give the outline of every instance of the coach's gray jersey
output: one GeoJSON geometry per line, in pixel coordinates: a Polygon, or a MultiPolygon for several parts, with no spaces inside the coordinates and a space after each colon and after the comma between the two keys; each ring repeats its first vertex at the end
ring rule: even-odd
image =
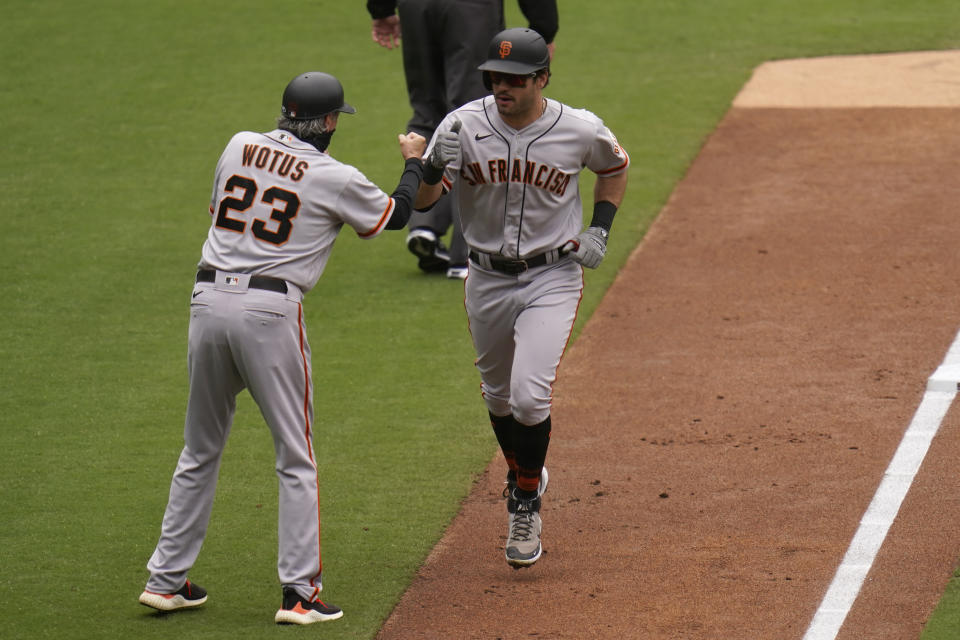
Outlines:
{"type": "Polygon", "coordinates": [[[394,200],[354,167],[344,164],[284,131],[276,130],[268,133],[240,132],[230,140],[217,165],[210,207],[213,220],[202,251],[201,268],[270,276],[291,282],[305,292],[314,287],[326,264],[335,238],[345,223],[354,228],[362,238],[372,238],[381,232],[394,210],[394,200]]]}
{"type": "MultiPolygon", "coordinates": [[[[629,167],[629,157],[599,117],[586,110],[574,109],[548,98],[543,116],[518,132],[502,120],[492,96],[469,103],[449,114],[439,126],[437,132],[449,130],[455,121],[463,122],[460,134],[461,158],[447,166],[443,180],[447,189],[458,179],[459,206],[464,236],[470,248],[488,253],[523,258],[558,248],[581,231],[582,225],[582,207],[579,189],[579,173],[585,166],[599,176],[615,175],[629,167]]],[[[432,141],[424,156],[429,157],[432,141]]]]}

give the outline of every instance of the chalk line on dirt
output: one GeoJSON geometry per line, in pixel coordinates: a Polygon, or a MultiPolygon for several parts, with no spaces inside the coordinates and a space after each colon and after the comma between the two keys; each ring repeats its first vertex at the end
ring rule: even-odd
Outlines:
{"type": "Polygon", "coordinates": [[[876,493],[866,511],[828,590],[803,638],[807,640],[833,640],[838,633],[858,594],[908,491],[939,428],[957,393],[960,382],[960,333],[958,333],[943,362],[929,378],[924,396],[887,469],[876,493]]]}
{"type": "MultiPolygon", "coordinates": [[[[960,107],[960,50],[951,50],[770,61],[759,66],[732,104],[737,108],[960,107]]],[[[802,640],[834,640],[853,605],[909,489],[949,408],[957,394],[960,383],[960,336],[959,332],[943,362],[928,379],[925,394],[893,457],[836,573],[802,640]]]]}

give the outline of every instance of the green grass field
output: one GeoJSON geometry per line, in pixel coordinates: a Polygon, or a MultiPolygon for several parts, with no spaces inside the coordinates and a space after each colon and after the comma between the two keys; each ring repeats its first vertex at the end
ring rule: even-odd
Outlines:
{"type": "MultiPolygon", "coordinates": [[[[0,295],[5,302],[0,332],[0,432],[2,439],[0,545],[0,618],[5,638],[195,637],[262,638],[288,633],[271,621],[280,596],[276,575],[276,486],[271,439],[252,401],[244,394],[224,461],[211,527],[193,577],[216,593],[206,610],[157,619],[138,603],[180,446],[186,395],[186,330],[189,288],[209,220],[206,209],[215,161],[232,132],[272,129],[284,84],[302,70],[326,70],[339,76],[359,114],[342,117],[330,151],[391,191],[402,167],[395,141],[409,116],[399,52],[379,49],[369,39],[369,18],[361,2],[250,2],[4,0],[3,81],[0,97],[2,215],[0,295]]],[[[345,609],[345,619],[321,629],[325,638],[372,638],[496,448],[479,395],[459,283],[420,275],[398,232],[366,243],[347,231],[339,238],[327,271],[304,305],[314,353],[318,454],[322,482],[325,596],[345,609]]],[[[957,48],[960,5],[953,0],[811,0],[801,3],[780,0],[609,0],[603,3],[560,1],[561,26],[549,95],[602,116],[632,156],[631,185],[613,231],[607,263],[589,275],[578,331],[754,67],[768,59],[824,55],[957,48]]],[[[958,593],[953,589],[924,639],[945,640],[958,626],[958,593]]],[[[522,26],[515,2],[506,1],[510,26],[522,26]]]]}

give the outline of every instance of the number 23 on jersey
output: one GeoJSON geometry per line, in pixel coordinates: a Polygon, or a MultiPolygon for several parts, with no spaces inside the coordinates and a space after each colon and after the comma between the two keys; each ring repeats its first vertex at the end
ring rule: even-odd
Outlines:
{"type": "MultiPolygon", "coordinates": [[[[250,226],[252,234],[259,240],[281,246],[288,240],[293,227],[293,220],[298,214],[301,202],[297,194],[288,190],[273,186],[263,191],[260,201],[271,208],[270,222],[254,217],[250,226]]],[[[231,211],[246,217],[253,213],[249,210],[254,207],[259,190],[257,183],[252,179],[234,174],[226,182],[224,190],[231,194],[221,199],[217,211],[216,227],[239,233],[245,232],[248,222],[244,219],[230,216],[231,211]]]]}

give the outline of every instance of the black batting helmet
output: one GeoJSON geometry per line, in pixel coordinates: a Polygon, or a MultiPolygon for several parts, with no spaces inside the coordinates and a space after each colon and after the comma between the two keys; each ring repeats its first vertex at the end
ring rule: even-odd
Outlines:
{"type": "Polygon", "coordinates": [[[510,74],[523,75],[549,68],[550,60],[547,44],[542,36],[534,30],[527,28],[512,28],[500,32],[490,42],[487,61],[477,68],[482,71],[493,71],[510,74]]]}
{"type": "Polygon", "coordinates": [[[283,94],[281,111],[284,116],[293,120],[313,120],[334,112],[355,113],[356,109],[344,101],[344,92],[341,83],[332,75],[321,72],[306,72],[297,76],[290,81],[283,94]]]}

